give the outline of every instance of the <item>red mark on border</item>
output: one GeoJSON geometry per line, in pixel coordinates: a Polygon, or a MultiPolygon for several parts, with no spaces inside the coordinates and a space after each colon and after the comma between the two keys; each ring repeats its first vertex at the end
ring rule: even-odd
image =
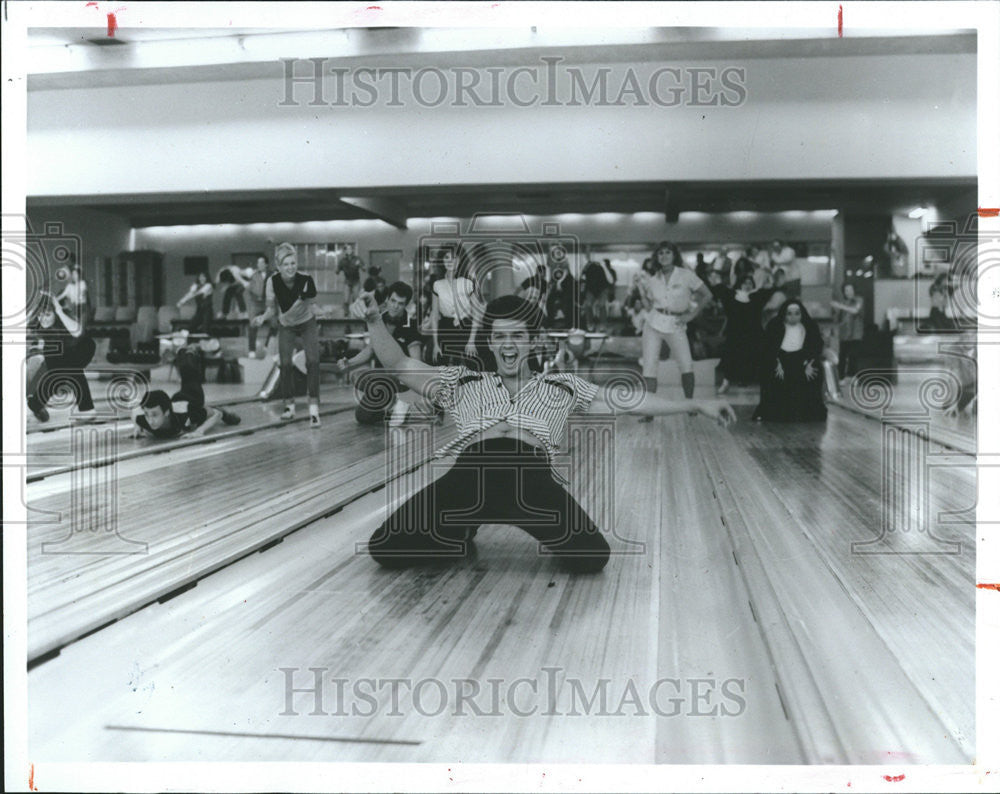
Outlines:
{"type": "Polygon", "coordinates": [[[29,777],[28,784],[29,790],[34,791],[38,790],[34,783],[34,765],[30,763],[29,777]]]}
{"type": "Polygon", "coordinates": [[[379,10],[379,11],[383,10],[381,6],[374,5],[366,8],[366,10],[379,10]]]}
{"type": "Polygon", "coordinates": [[[983,208],[978,208],[978,213],[979,217],[987,218],[988,217],[996,217],[1000,216],[1000,208],[983,208]]]}
{"type": "Polygon", "coordinates": [[[114,13],[107,13],[107,37],[114,37],[115,33],[117,29],[117,22],[116,17],[114,13]]]}
{"type": "Polygon", "coordinates": [[[991,589],[995,590],[1000,591],[1000,583],[977,583],[976,587],[980,589],[991,589]]]}
{"type": "Polygon", "coordinates": [[[838,5],[838,37],[843,37],[843,9],[842,5],[838,5]]]}
{"type": "Polygon", "coordinates": [[[905,774],[901,774],[893,776],[888,775],[884,775],[883,778],[888,782],[899,782],[905,779],[905,774]]]}

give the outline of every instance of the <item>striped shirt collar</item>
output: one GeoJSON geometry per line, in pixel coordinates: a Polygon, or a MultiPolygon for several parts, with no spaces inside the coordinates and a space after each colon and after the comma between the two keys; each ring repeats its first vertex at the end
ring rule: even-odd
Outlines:
{"type": "Polygon", "coordinates": [[[455,421],[458,437],[435,453],[439,457],[459,453],[472,438],[498,424],[505,422],[517,429],[530,433],[551,457],[558,451],[569,415],[574,412],[585,411],[598,392],[598,386],[569,373],[535,374],[512,396],[496,372],[476,372],[463,366],[441,368],[440,382],[433,396],[434,402],[451,413],[455,421]]]}

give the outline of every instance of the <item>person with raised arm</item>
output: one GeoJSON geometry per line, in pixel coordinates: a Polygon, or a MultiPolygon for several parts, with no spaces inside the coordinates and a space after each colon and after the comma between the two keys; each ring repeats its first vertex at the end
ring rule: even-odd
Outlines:
{"type": "Polygon", "coordinates": [[[191,320],[190,330],[195,333],[209,333],[210,324],[214,318],[212,303],[213,287],[207,272],[202,271],[197,274],[195,283],[191,286],[189,290],[176,304],[178,309],[187,302],[194,300],[196,306],[194,315],[191,320]]]}
{"type": "Polygon", "coordinates": [[[542,317],[538,308],[513,295],[496,298],[484,308],[482,334],[488,351],[482,372],[459,366],[433,367],[405,355],[385,325],[373,297],[364,293],[352,307],[352,314],[367,321],[373,353],[399,380],[451,414],[457,429],[457,439],[436,452],[436,457],[458,456],[454,466],[435,482],[414,494],[375,531],[368,544],[369,553],[381,566],[398,568],[463,556],[470,551],[469,543],[481,524],[500,523],[521,527],[572,572],[600,572],[610,559],[609,543],[552,468],[551,456],[559,450],[570,413],[636,414],[654,416],[696,411],[727,425],[736,418],[729,404],[719,400],[669,401],[637,386],[627,407],[616,399],[618,392],[567,373],[531,373],[528,363],[533,335],[540,330],[542,317]]]}

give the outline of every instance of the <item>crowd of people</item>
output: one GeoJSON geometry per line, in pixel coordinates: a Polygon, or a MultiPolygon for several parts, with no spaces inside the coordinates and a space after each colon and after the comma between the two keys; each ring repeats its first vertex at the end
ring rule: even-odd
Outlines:
{"type": "MultiPolygon", "coordinates": [[[[865,302],[850,282],[843,283],[829,306],[833,323],[825,336],[800,297],[802,284],[793,248],[780,242],[723,251],[710,262],[699,252],[694,268],[686,265],[676,244],[661,242],[632,278],[622,305],[632,330],[642,338],[640,363],[647,393],[656,393],[659,362],[665,350],[678,366],[684,398],[694,398],[694,359],[719,357],[717,394],[725,394],[733,387],[758,386],[761,399],[753,418],[765,421],[819,421],[825,418],[824,387],[857,373],[867,332],[865,302]]],[[[353,250],[341,252],[338,269],[347,285],[347,311],[364,294],[382,308],[381,320],[402,355],[432,366],[460,366],[479,371],[489,359],[484,329],[487,303],[474,267],[450,248],[437,251],[417,291],[403,281],[387,285],[378,268],[366,268],[353,250]]],[[[254,357],[260,340],[278,339],[282,420],[296,417],[295,356],[300,359],[311,427],[320,427],[320,347],[316,282],[299,268],[295,245],[283,242],[275,250],[274,264],[262,254],[252,269],[224,268],[214,280],[223,290],[222,312],[236,311],[247,316],[250,357],[254,357]]],[[[39,356],[29,374],[28,405],[40,422],[48,419],[44,372],[61,372],[64,389],[69,383],[81,419],[93,414],[93,402],[83,370],[94,356],[94,342],[85,331],[91,309],[87,285],[78,266],[74,265],[60,294],[45,293],[30,325],[39,356]]],[[[515,286],[515,296],[538,313],[540,327],[551,332],[571,329],[610,330],[609,306],[614,306],[619,275],[609,259],[586,261],[575,278],[566,259],[549,260],[515,286]]],[[[359,423],[402,422],[414,405],[440,416],[441,409],[410,393],[397,377],[376,373],[383,363],[372,345],[351,356],[341,356],[335,366],[355,383],[359,401],[356,416],[359,423]]],[[[955,288],[946,274],[929,285],[930,313],[918,326],[919,332],[963,333],[949,305],[955,288]]],[[[203,271],[177,304],[195,303],[190,331],[206,333],[213,318],[213,281],[203,271]]],[[[225,417],[207,410],[189,369],[181,390],[194,411],[182,412],[191,428],[225,417]]],[[[975,406],[975,352],[956,374],[963,385],[955,410],[971,411],[975,406]]],[[[526,362],[533,372],[546,372],[554,366],[535,339],[526,362]]],[[[165,394],[151,394],[149,406],[163,413],[165,394]]],[[[163,418],[155,413],[149,427],[163,418]]]]}

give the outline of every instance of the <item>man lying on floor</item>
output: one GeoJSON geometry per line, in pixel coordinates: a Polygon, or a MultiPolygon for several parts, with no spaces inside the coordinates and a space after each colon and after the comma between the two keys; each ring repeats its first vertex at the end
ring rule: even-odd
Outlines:
{"type": "Polygon", "coordinates": [[[226,425],[236,425],[241,421],[240,417],[230,412],[206,405],[203,387],[203,366],[198,352],[190,348],[186,348],[177,353],[175,365],[181,378],[181,389],[171,397],[163,390],[152,390],[145,396],[140,410],[136,410],[133,417],[135,426],[132,437],[148,436],[159,439],[174,439],[183,435],[202,436],[214,427],[220,420],[226,425]]]}

